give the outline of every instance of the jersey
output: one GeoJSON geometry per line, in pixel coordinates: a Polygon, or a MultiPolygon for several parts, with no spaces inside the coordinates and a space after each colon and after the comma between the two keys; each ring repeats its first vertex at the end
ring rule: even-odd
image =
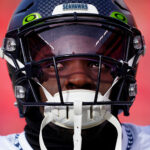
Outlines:
{"type": "MultiPolygon", "coordinates": [[[[122,143],[122,150],[150,150],[150,126],[139,126],[131,124],[122,124],[122,132],[123,136],[122,143]]],[[[24,132],[23,132],[19,134],[13,134],[5,136],[0,136],[0,150],[33,150],[29,143],[28,143],[24,132]]]]}

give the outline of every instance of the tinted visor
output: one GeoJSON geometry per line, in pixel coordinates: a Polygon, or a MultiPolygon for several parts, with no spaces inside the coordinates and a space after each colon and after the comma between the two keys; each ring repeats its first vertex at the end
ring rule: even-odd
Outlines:
{"type": "Polygon", "coordinates": [[[40,67],[38,72],[36,72],[36,76],[39,82],[52,94],[54,94],[58,92],[57,85],[58,81],[57,74],[59,77],[60,84],[62,91],[63,91],[71,89],[85,89],[92,90],[96,91],[97,87],[101,93],[101,94],[105,94],[105,93],[110,87],[111,86],[114,79],[111,73],[113,68],[115,68],[117,64],[108,60],[102,59],[101,57],[93,56],[88,56],[84,55],[86,56],[75,56],[58,57],[54,59],[49,59],[41,61],[38,63],[40,67]],[[98,79],[100,81],[100,85],[98,88],[98,79]]]}
{"type": "Polygon", "coordinates": [[[68,25],[64,25],[53,27],[48,27],[45,29],[40,29],[33,32],[27,35],[26,39],[27,51],[30,56],[33,60],[37,61],[53,56],[65,55],[70,54],[98,54],[110,57],[117,60],[123,59],[125,55],[125,47],[127,39],[126,34],[121,29],[114,27],[109,28],[105,26],[100,24],[96,25],[78,24],[66,24],[68,25]]]}

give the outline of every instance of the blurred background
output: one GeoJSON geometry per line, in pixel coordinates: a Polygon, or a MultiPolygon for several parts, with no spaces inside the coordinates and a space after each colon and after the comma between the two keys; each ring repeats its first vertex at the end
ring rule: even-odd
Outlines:
{"type": "MultiPolygon", "coordinates": [[[[141,59],[140,64],[138,70],[137,80],[138,88],[138,94],[130,112],[130,117],[125,117],[121,114],[119,119],[123,122],[130,122],[139,125],[149,125],[150,123],[150,87],[149,89],[150,83],[150,51],[149,53],[150,45],[150,0],[125,0],[125,1],[133,14],[135,18],[138,27],[144,35],[146,44],[146,56],[141,59]]],[[[23,131],[24,126],[25,124],[25,120],[20,118],[19,119],[18,110],[14,105],[15,100],[10,80],[8,76],[7,68],[6,67],[6,63],[4,60],[0,59],[0,135],[4,135],[23,131]]],[[[7,27],[13,13],[15,9],[18,5],[21,0],[0,0],[0,47],[2,44],[3,38],[7,30],[7,27]]]]}

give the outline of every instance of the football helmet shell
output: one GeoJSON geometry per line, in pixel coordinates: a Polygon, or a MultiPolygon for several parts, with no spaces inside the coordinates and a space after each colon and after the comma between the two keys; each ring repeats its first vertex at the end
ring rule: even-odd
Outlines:
{"type": "MultiPolygon", "coordinates": [[[[112,101],[108,102],[100,103],[97,100],[98,93],[100,84],[100,69],[97,76],[98,76],[97,87],[95,95],[93,102],[84,102],[83,105],[112,105],[112,113],[116,115],[118,114],[119,110],[123,110],[125,112],[125,116],[129,114],[129,108],[132,104],[134,99],[136,95],[136,82],[135,78],[138,61],[139,57],[144,54],[144,44],[142,36],[140,32],[136,27],[134,20],[131,13],[128,9],[123,1],[113,0],[62,0],[23,0],[15,12],[11,20],[6,36],[4,40],[2,57],[6,59],[8,63],[9,72],[14,88],[20,114],[23,117],[27,111],[29,106],[61,105],[74,105],[70,103],[64,103],[63,99],[61,86],[58,71],[56,65],[58,60],[65,58],[75,57],[79,57],[94,58],[98,63],[101,69],[102,64],[112,64],[116,66],[111,69],[111,74],[115,80],[117,77],[118,79],[117,83],[112,87],[109,97],[112,101]],[[116,60],[108,56],[103,56],[102,54],[83,53],[76,52],[75,54],[71,55],[64,52],[63,55],[55,55],[55,57],[49,58],[52,59],[55,67],[56,75],[58,86],[58,90],[60,94],[61,103],[41,103],[38,99],[39,95],[38,91],[37,84],[32,80],[37,74],[40,75],[39,70],[39,64],[43,63],[42,60],[37,62],[32,61],[29,58],[29,53],[27,44],[26,39],[32,35],[33,30],[36,35],[39,33],[45,37],[43,31],[49,31],[45,27],[53,28],[67,24],[76,24],[83,25],[90,25],[101,26],[107,30],[114,31],[118,28],[118,32],[123,30],[123,34],[126,38],[126,46],[121,48],[126,50],[124,50],[125,56],[121,59],[116,60]]],[[[110,37],[114,36],[112,33],[110,37]]],[[[44,61],[50,61],[49,59],[44,61]]]]}

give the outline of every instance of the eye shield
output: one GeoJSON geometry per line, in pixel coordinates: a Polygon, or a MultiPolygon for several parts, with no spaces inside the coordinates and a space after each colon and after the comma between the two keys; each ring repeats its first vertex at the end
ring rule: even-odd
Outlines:
{"type": "Polygon", "coordinates": [[[121,60],[124,57],[125,53],[125,47],[127,39],[126,34],[120,29],[115,27],[113,28],[115,29],[106,27],[100,24],[99,25],[77,24],[66,24],[68,25],[63,25],[54,27],[50,27],[45,29],[39,29],[38,31],[29,33],[26,37],[27,53],[30,53],[29,54],[33,60],[37,61],[53,56],[65,55],[74,54],[99,54],[101,55],[110,57],[117,60],[121,60]]]}

